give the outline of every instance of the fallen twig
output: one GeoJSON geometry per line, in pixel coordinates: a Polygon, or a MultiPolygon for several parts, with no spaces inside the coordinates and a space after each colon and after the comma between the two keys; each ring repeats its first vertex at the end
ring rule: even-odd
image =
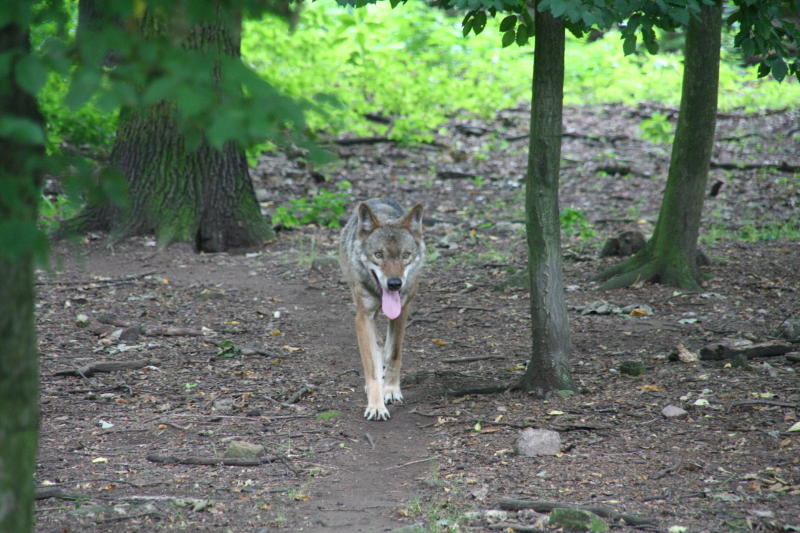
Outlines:
{"type": "Polygon", "coordinates": [[[76,286],[85,285],[89,286],[94,285],[111,285],[129,283],[157,273],[154,271],[149,271],[144,273],[125,276],[119,278],[75,281],[39,281],[35,282],[35,285],[40,286],[52,285],[69,286],[76,286]]]}
{"type": "Polygon", "coordinates": [[[546,533],[552,530],[547,530],[535,527],[536,526],[529,526],[518,524],[511,523],[507,522],[499,522],[487,525],[487,528],[493,530],[500,530],[504,531],[511,530],[519,532],[528,533],[546,533]]]}
{"type": "Polygon", "coordinates": [[[152,364],[152,361],[144,360],[136,360],[132,361],[101,361],[93,362],[77,368],[55,372],[53,376],[65,376],[72,375],[87,378],[97,373],[108,373],[123,370],[135,370],[152,364]]]}
{"type": "Polygon", "coordinates": [[[76,500],[89,499],[89,496],[75,493],[68,493],[58,487],[51,486],[47,487],[37,487],[35,493],[35,499],[39,500],[43,499],[56,498],[68,500],[76,500]]]}
{"type": "Polygon", "coordinates": [[[308,393],[312,392],[317,389],[314,385],[304,384],[287,399],[286,403],[290,404],[294,404],[298,402],[302,397],[308,393]]]}
{"type": "Polygon", "coordinates": [[[795,348],[790,342],[773,341],[761,343],[741,346],[733,346],[721,343],[713,343],[701,348],[700,353],[700,360],[715,360],[732,359],[738,357],[750,358],[776,356],[785,354],[794,350],[795,348]]]}
{"type": "Polygon", "coordinates": [[[459,358],[455,358],[445,359],[441,360],[442,363],[466,363],[486,360],[501,359],[505,359],[505,357],[497,355],[488,355],[486,356],[479,356],[459,358]]]}
{"type": "Polygon", "coordinates": [[[728,412],[737,407],[751,405],[764,405],[793,408],[799,408],[800,404],[767,399],[754,399],[750,400],[744,400],[732,403],[725,409],[728,412]]]}
{"type": "Polygon", "coordinates": [[[277,456],[267,456],[251,458],[240,458],[207,457],[195,456],[179,457],[174,455],[164,454],[148,454],[146,458],[152,462],[163,464],[207,465],[210,466],[217,466],[221,465],[228,466],[257,466],[282,460],[277,456]]]}
{"type": "Polygon", "coordinates": [[[402,468],[408,466],[434,460],[440,457],[436,455],[431,457],[412,461],[398,465],[393,466],[385,469],[387,471],[402,468]]]}
{"type": "Polygon", "coordinates": [[[448,396],[453,396],[457,397],[475,394],[494,394],[508,392],[514,385],[503,384],[505,385],[478,386],[474,387],[468,387],[457,389],[447,389],[446,394],[448,396]]]}
{"type": "Polygon", "coordinates": [[[730,170],[743,170],[766,169],[775,170],[781,172],[791,173],[800,171],[800,165],[793,165],[786,162],[782,162],[778,164],[772,163],[747,163],[721,162],[711,161],[710,166],[714,168],[730,170]]]}

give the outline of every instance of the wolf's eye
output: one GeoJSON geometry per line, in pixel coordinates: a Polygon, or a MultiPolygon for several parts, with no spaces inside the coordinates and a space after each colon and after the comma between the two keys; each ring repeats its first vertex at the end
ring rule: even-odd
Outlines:
{"type": "Polygon", "coordinates": [[[411,256],[412,255],[411,252],[405,251],[404,253],[403,251],[402,257],[404,260],[408,260],[411,256]]]}
{"type": "Polygon", "coordinates": [[[384,254],[383,253],[382,251],[378,251],[374,252],[374,257],[377,259],[383,259],[384,254]]]}

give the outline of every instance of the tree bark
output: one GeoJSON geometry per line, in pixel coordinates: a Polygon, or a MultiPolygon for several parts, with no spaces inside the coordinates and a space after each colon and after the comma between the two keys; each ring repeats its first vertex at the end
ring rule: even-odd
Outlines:
{"type": "MultiPolygon", "coordinates": [[[[38,191],[37,174],[44,154],[42,147],[0,136],[0,187],[4,193],[0,197],[0,231],[5,232],[1,239],[6,243],[13,242],[15,251],[5,243],[0,253],[0,339],[3,348],[0,354],[0,531],[27,532],[33,529],[34,480],[38,443],[39,408],[38,401],[38,360],[34,321],[33,256],[37,245],[34,239],[36,226],[38,191]]],[[[42,125],[42,119],[34,97],[22,91],[14,80],[15,64],[31,50],[27,31],[12,23],[0,28],[0,55],[11,54],[12,60],[10,75],[0,78],[0,115],[25,119],[42,125]]]]}
{"type": "MultiPolygon", "coordinates": [[[[218,150],[203,139],[197,148],[190,147],[186,137],[179,127],[175,102],[163,101],[147,107],[123,109],[120,116],[116,141],[110,158],[112,167],[121,172],[128,186],[128,205],[124,208],[104,203],[90,205],[70,227],[79,231],[98,230],[110,231],[115,240],[132,235],[154,233],[161,244],[179,241],[193,242],[198,251],[215,252],[253,247],[273,236],[272,229],[261,214],[249,176],[246,158],[242,148],[230,141],[218,150]]],[[[241,18],[217,5],[215,12],[206,23],[192,26],[183,40],[184,48],[202,51],[214,62],[213,75],[218,81],[221,74],[220,63],[226,57],[239,58],[241,18]]],[[[141,32],[145,38],[163,38],[165,33],[174,31],[174,26],[149,13],[143,18],[141,32]]],[[[172,17],[183,16],[176,10],[172,17]]]]}
{"type": "Polygon", "coordinates": [[[685,59],[680,110],[671,155],[670,166],[659,215],[653,235],[641,251],[629,259],[600,273],[596,278],[605,282],[600,289],[620,288],[641,281],[657,282],[689,290],[699,290],[701,278],[697,263],[697,244],[705,192],[715,133],[721,39],[722,8],[720,3],[702,6],[699,17],[691,17],[686,33],[685,59]]]}
{"type": "Polygon", "coordinates": [[[574,388],[569,369],[570,334],[564,292],[561,256],[558,191],[561,148],[565,37],[563,23],[548,12],[537,12],[535,19],[535,41],[533,87],[528,166],[526,177],[526,211],[528,258],[528,272],[530,280],[530,304],[532,328],[532,348],[530,362],[517,387],[532,392],[539,397],[545,397],[554,391],[574,388]]]}

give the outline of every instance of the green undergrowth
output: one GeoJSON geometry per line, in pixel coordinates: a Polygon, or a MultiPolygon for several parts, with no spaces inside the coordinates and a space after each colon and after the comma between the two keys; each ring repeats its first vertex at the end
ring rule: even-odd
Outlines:
{"type": "MultiPolygon", "coordinates": [[[[294,32],[282,18],[271,16],[245,21],[242,42],[243,59],[275,87],[291,96],[315,100],[319,107],[308,116],[310,129],[334,135],[383,135],[407,143],[430,141],[436,134],[447,135],[446,122],[456,113],[490,119],[501,109],[529,102],[532,71],[532,46],[502,48],[498,20],[490,20],[480,36],[462,37],[461,15],[451,16],[418,0],[391,9],[387,1],[357,9],[340,7],[333,2],[306,3],[294,32]]],[[[569,105],[596,105],[615,102],[633,106],[645,101],[674,106],[679,103],[682,54],[623,55],[619,34],[613,31],[591,43],[568,36],[566,55],[565,103],[569,105]]],[[[114,140],[117,113],[91,101],[73,111],[62,103],[68,90],[66,78],[53,73],[38,98],[48,124],[48,145],[51,151],[64,144],[95,154],[106,154],[114,140]]],[[[754,111],[770,108],[797,108],[800,104],[800,83],[756,78],[755,69],[737,67],[738,55],[724,49],[720,83],[720,108],[754,111]]],[[[32,33],[34,47],[42,46],[54,29],[43,24],[32,33]]]]}
{"type": "MultiPolygon", "coordinates": [[[[333,134],[380,135],[410,143],[430,140],[436,134],[446,134],[445,124],[449,116],[460,112],[489,119],[500,109],[530,101],[532,46],[501,48],[497,20],[490,20],[485,31],[478,36],[462,37],[461,16],[451,17],[416,0],[392,10],[386,2],[355,10],[321,2],[306,5],[294,33],[283,20],[272,16],[246,22],[242,46],[244,58],[262,76],[292,96],[309,98],[324,94],[333,98],[318,101],[324,113],[312,113],[308,120],[312,128],[333,134]],[[369,113],[392,119],[391,125],[367,119],[369,113]]],[[[565,104],[573,105],[596,105],[615,102],[634,106],[644,101],[677,107],[681,92],[682,54],[624,56],[618,32],[608,32],[603,38],[590,43],[568,36],[566,55],[565,104]]],[[[790,108],[800,106],[800,84],[794,81],[778,83],[771,79],[758,79],[754,69],[740,68],[735,54],[724,50],[720,78],[720,108],[753,111],[768,108],[790,108]]]]}

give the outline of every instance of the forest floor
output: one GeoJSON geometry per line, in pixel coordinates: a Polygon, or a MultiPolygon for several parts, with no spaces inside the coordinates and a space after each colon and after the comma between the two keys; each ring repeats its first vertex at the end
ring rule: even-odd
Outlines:
{"type": "Polygon", "coordinates": [[[800,415],[799,342],[790,354],[740,361],[673,362],[669,355],[680,345],[695,353],[707,344],[774,341],[778,327],[800,317],[800,248],[797,241],[769,240],[780,231],[797,230],[800,189],[798,146],[799,113],[721,114],[704,218],[704,249],[711,261],[702,293],[687,293],[652,284],[600,293],[591,277],[619,258],[598,258],[602,240],[625,229],[652,231],[666,174],[668,149],[640,140],[639,123],[659,111],[674,123],[675,110],[643,105],[566,109],[561,200],[577,221],[564,234],[566,294],[572,331],[572,372],[579,392],[541,400],[520,392],[476,393],[483,387],[511,384],[523,374],[531,342],[528,294],[518,280],[526,259],[522,217],[528,111],[506,109],[492,122],[454,120],[450,135],[431,145],[400,146],[387,142],[334,145],[340,162],[316,171],[283,156],[265,156],[252,174],[267,210],[346,179],[352,183],[353,202],[372,196],[393,196],[405,205],[424,203],[429,259],[409,326],[404,363],[405,405],[390,407],[391,420],[372,423],[361,418],[366,403],[353,326],[353,306],[336,264],[337,230],[310,226],[280,233],[275,240],[248,254],[196,254],[185,244],[159,250],[149,238],[135,238],[109,249],[100,234],[55,248],[56,268],[39,274],[38,325],[41,356],[41,438],[38,473],[37,532],[159,531],[330,531],[334,532],[548,530],[546,511],[499,511],[503,499],[548,501],[564,507],[594,506],[646,519],[638,525],[615,516],[604,518],[617,530],[665,531],[673,525],[692,531],[797,531],[800,527],[800,432],[790,431],[800,415]],[[558,431],[562,441],[559,454],[526,458],[513,452],[518,433],[527,427],[558,431]],[[234,440],[265,446],[265,454],[255,461],[219,461],[234,440]],[[102,361],[124,362],[136,368],[94,373],[90,365],[102,361]],[[635,377],[619,371],[625,361],[641,361],[646,372],[635,377]],[[686,415],[668,419],[661,411],[670,404],[686,410],[686,415]],[[581,212],[592,227],[579,225],[581,212]],[[629,305],[641,311],[618,312],[629,305]]]}

